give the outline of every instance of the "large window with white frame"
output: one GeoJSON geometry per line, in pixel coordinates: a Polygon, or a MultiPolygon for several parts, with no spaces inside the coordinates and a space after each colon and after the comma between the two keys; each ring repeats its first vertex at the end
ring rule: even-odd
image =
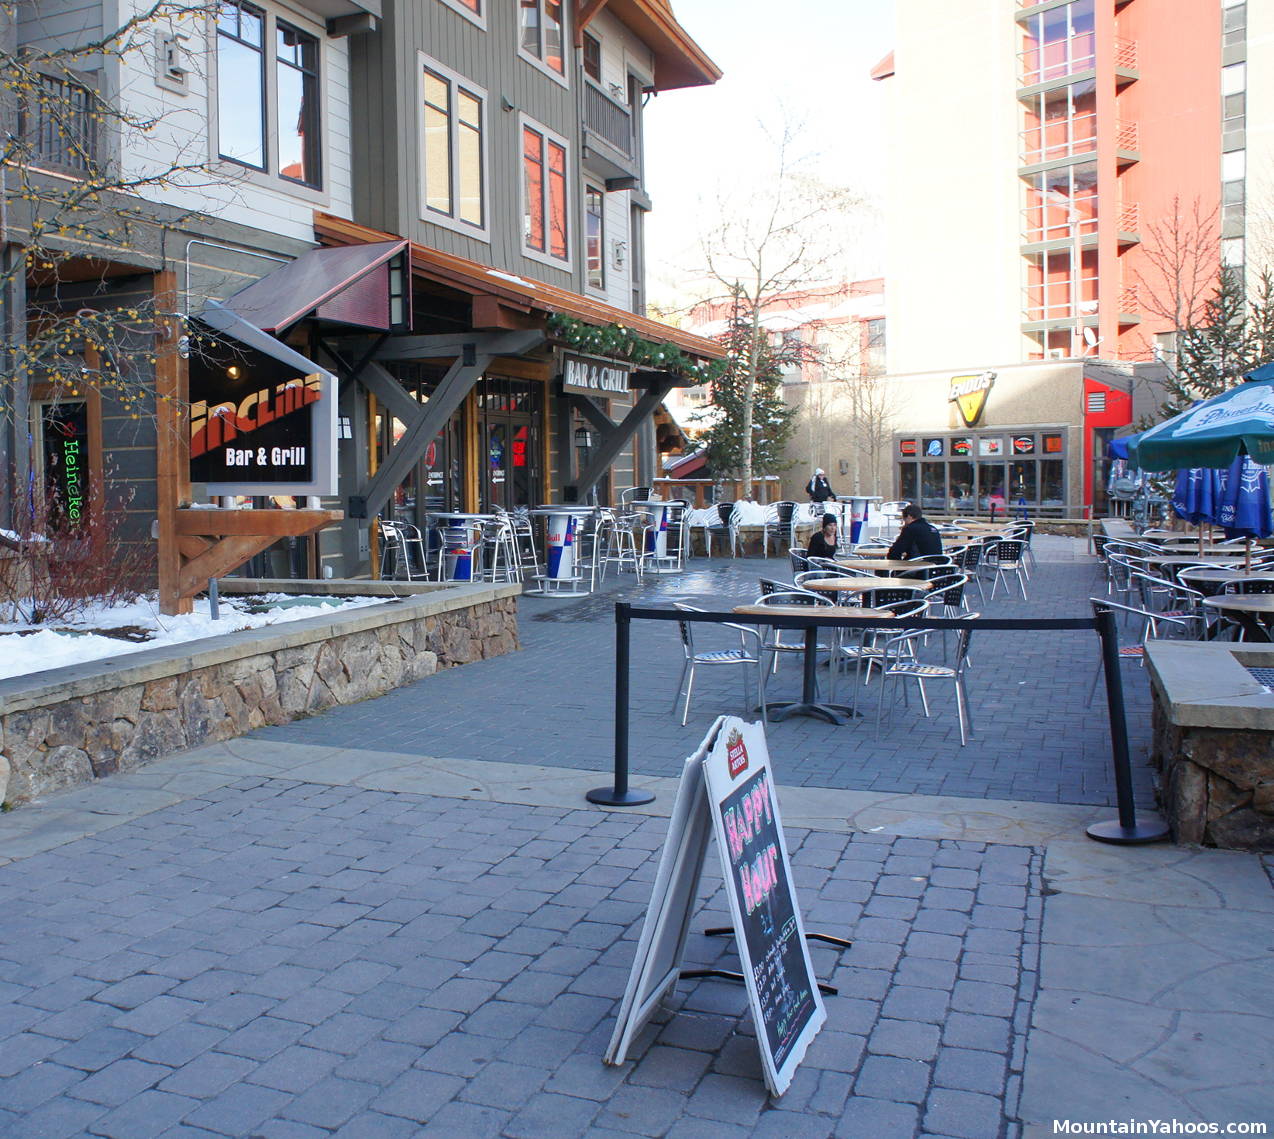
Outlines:
{"type": "Polygon", "coordinates": [[[441,0],[441,2],[484,30],[486,26],[486,11],[488,0],[441,0]]]}
{"type": "Polygon", "coordinates": [[[248,0],[220,0],[217,6],[216,61],[217,155],[260,172],[315,189],[322,188],[320,38],[248,0]]]}
{"type": "Polygon", "coordinates": [[[421,218],[486,240],[487,230],[486,91],[421,52],[419,58],[420,152],[421,218]]]}
{"type": "Polygon", "coordinates": [[[518,49],[523,58],[562,83],[566,82],[565,52],[566,40],[565,6],[561,0],[517,0],[519,16],[519,32],[518,49]]]}
{"type": "Polygon", "coordinates": [[[569,148],[566,140],[523,115],[520,120],[522,164],[523,251],[526,256],[560,268],[568,268],[570,254],[569,199],[567,173],[569,164],[569,148]]]}
{"type": "Polygon", "coordinates": [[[589,287],[599,291],[605,289],[605,192],[594,185],[586,183],[584,190],[585,206],[584,210],[585,224],[585,258],[586,280],[589,287]]]}

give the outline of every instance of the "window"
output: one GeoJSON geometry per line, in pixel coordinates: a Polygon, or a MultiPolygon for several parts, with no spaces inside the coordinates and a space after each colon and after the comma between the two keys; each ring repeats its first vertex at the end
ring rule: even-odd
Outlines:
{"type": "Polygon", "coordinates": [[[565,79],[564,50],[564,17],[562,0],[519,0],[519,49],[523,56],[545,69],[552,75],[565,79]]]}
{"type": "Polygon", "coordinates": [[[277,106],[278,156],[280,176],[315,187],[321,180],[319,155],[318,106],[318,39],[280,21],[276,26],[277,52],[277,106]]]}
{"type": "Polygon", "coordinates": [[[584,33],[583,38],[582,56],[583,68],[586,75],[597,83],[601,84],[601,48],[600,41],[588,33],[584,33]]]}
{"type": "Polygon", "coordinates": [[[218,8],[217,49],[218,89],[218,132],[220,156],[262,170],[266,170],[265,105],[265,11],[240,0],[222,0],[218,8]]]}
{"type": "Polygon", "coordinates": [[[602,191],[590,185],[585,187],[585,207],[586,277],[588,285],[592,288],[600,290],[605,288],[604,243],[604,195],[602,191]]]}
{"type": "Polygon", "coordinates": [[[485,27],[485,0],[442,0],[446,5],[481,27],[485,27]]]}
{"type": "Polygon", "coordinates": [[[524,120],[522,131],[524,233],[524,251],[532,257],[553,263],[566,261],[569,254],[567,184],[566,180],[567,152],[565,141],[536,125],[524,120]]]}
{"type": "Polygon", "coordinates": [[[77,83],[49,75],[38,75],[28,89],[20,91],[18,102],[18,134],[35,161],[86,173],[95,166],[97,130],[100,115],[96,93],[77,83]]]}
{"type": "Polygon", "coordinates": [[[884,318],[874,318],[865,322],[865,342],[864,373],[872,375],[884,374],[886,363],[885,353],[886,347],[884,318]]]}
{"type": "Polygon", "coordinates": [[[485,92],[422,54],[420,85],[421,111],[421,184],[422,188],[421,217],[466,232],[485,232],[485,92]]]}
{"type": "Polygon", "coordinates": [[[320,62],[320,39],[244,0],[219,0],[217,11],[217,154],[222,158],[315,190],[322,185],[320,62]]]}

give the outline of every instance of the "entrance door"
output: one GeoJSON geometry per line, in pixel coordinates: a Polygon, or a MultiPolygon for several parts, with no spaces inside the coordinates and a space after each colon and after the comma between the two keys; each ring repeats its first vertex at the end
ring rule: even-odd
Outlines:
{"type": "Polygon", "coordinates": [[[542,385],[535,382],[500,378],[485,378],[478,387],[478,398],[482,454],[481,507],[485,510],[497,505],[506,509],[541,504],[544,500],[541,453],[542,385]]]}

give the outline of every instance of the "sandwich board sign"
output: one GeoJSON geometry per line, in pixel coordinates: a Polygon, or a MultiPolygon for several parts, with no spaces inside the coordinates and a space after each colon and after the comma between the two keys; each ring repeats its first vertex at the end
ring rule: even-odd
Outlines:
{"type": "Polygon", "coordinates": [[[782,1095],[826,1016],[809,956],[786,848],[763,728],[732,717],[721,717],[684,767],[646,917],[612,1039],[604,1061],[622,1065],[633,1040],[663,998],[677,982],[710,834],[716,837],[739,958],[767,1085],[774,1096],[782,1095]]]}

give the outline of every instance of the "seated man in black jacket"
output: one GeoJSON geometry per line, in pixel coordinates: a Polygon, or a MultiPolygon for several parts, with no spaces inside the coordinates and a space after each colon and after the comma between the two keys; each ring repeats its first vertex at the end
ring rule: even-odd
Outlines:
{"type": "Polygon", "coordinates": [[[904,523],[898,537],[889,549],[887,557],[891,559],[905,560],[942,554],[941,538],[937,530],[924,518],[920,506],[910,502],[901,512],[904,523]]]}

